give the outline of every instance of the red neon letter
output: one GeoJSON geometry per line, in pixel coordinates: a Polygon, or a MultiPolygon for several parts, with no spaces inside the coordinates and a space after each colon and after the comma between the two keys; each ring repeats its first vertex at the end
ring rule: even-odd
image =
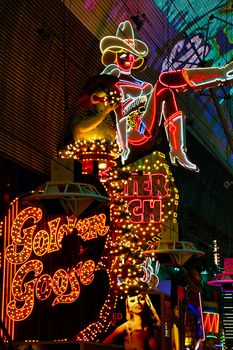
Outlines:
{"type": "Polygon", "coordinates": [[[218,333],[219,331],[219,314],[215,314],[203,313],[203,317],[204,329],[206,333],[211,333],[209,332],[218,333]]]}
{"type": "Polygon", "coordinates": [[[134,223],[139,223],[143,221],[142,204],[140,199],[135,199],[130,201],[128,206],[128,210],[130,214],[130,221],[134,223]]]}
{"type": "Polygon", "coordinates": [[[152,188],[153,196],[158,197],[158,196],[162,196],[162,198],[164,198],[168,195],[168,191],[166,187],[167,185],[167,180],[165,176],[166,175],[160,174],[152,174],[151,177],[152,188]]]}
{"type": "Polygon", "coordinates": [[[144,222],[160,222],[161,220],[161,201],[159,200],[144,200],[143,203],[143,208],[144,222]]]}

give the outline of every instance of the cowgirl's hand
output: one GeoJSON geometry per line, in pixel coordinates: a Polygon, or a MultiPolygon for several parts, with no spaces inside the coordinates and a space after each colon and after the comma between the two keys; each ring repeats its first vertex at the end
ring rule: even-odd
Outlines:
{"type": "Polygon", "coordinates": [[[108,90],[96,90],[91,96],[91,103],[93,104],[97,104],[101,103],[105,106],[111,107],[109,106],[113,106],[116,107],[111,109],[115,109],[122,101],[122,97],[119,90],[116,86],[115,86],[108,90]]]}
{"type": "Polygon", "coordinates": [[[130,152],[130,149],[127,147],[123,149],[121,153],[121,159],[123,166],[124,164],[127,159],[130,152]]]}
{"type": "Polygon", "coordinates": [[[99,90],[94,91],[92,95],[90,96],[91,104],[97,104],[101,103],[105,104],[108,98],[108,97],[107,93],[103,90],[97,89],[99,90]]]}

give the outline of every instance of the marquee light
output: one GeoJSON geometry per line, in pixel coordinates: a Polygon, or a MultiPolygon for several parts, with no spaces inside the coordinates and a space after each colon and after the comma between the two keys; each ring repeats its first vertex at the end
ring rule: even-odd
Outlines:
{"type": "Polygon", "coordinates": [[[83,263],[81,262],[78,264],[68,272],[63,269],[58,269],[52,277],[47,274],[39,276],[43,270],[43,263],[38,260],[31,260],[22,265],[17,271],[12,282],[12,292],[13,298],[7,306],[7,313],[10,318],[15,321],[21,321],[25,319],[30,315],[34,308],[35,296],[40,300],[44,300],[48,299],[52,291],[56,296],[52,304],[53,306],[60,303],[72,303],[80,296],[80,283],[84,285],[90,284],[94,280],[95,263],[91,259],[83,263]],[[36,278],[28,281],[28,274],[34,272],[36,278]],[[20,307],[17,302],[23,302],[23,306],[20,307]],[[69,294],[64,294],[69,290],[69,294]],[[80,280],[79,284],[77,276],[80,280]]]}
{"type": "Polygon", "coordinates": [[[9,263],[18,267],[12,280],[11,288],[12,296],[6,307],[7,314],[9,318],[15,321],[21,321],[25,319],[30,315],[34,308],[35,298],[42,301],[48,299],[52,293],[55,295],[52,305],[63,303],[72,303],[80,296],[80,285],[89,285],[94,280],[95,264],[94,260],[81,261],[74,267],[67,271],[63,269],[59,269],[51,276],[48,274],[42,274],[44,265],[41,260],[35,259],[29,260],[33,252],[38,257],[42,257],[46,254],[50,254],[58,251],[61,247],[62,238],[76,226],[80,235],[85,240],[91,240],[107,234],[110,226],[106,226],[106,217],[103,213],[77,221],[72,218],[67,217],[67,223],[60,226],[61,218],[59,217],[47,223],[49,230],[40,230],[36,232],[36,224],[42,220],[43,216],[42,208],[36,207],[27,207],[18,214],[12,224],[11,237],[12,243],[7,246],[5,250],[5,254],[6,258],[9,263]]]}
{"type": "MultiPolygon", "coordinates": [[[[133,83],[128,83],[130,82],[122,80],[118,85],[124,100],[123,107],[124,115],[118,124],[118,144],[121,149],[125,142],[126,147],[128,143],[134,146],[140,146],[146,143],[150,139],[152,135],[152,131],[155,123],[155,117],[156,113],[155,106],[156,106],[155,99],[156,95],[152,93],[152,85],[149,83],[140,81],[133,77],[133,83]],[[126,126],[126,133],[127,134],[123,135],[123,125],[125,122],[126,126]],[[150,118],[146,118],[146,112],[150,110],[150,118]],[[136,97],[130,92],[130,88],[132,92],[137,91],[136,97]],[[127,90],[127,94],[123,92],[127,90]]],[[[122,155],[122,160],[123,164],[128,159],[129,154],[125,154],[127,155],[122,155]]]]}
{"type": "Polygon", "coordinates": [[[174,180],[165,159],[163,153],[155,152],[154,153],[129,166],[119,169],[113,169],[105,185],[111,199],[111,215],[112,229],[114,233],[113,241],[111,246],[110,255],[116,257],[113,261],[111,271],[116,276],[118,291],[121,294],[127,294],[132,289],[136,292],[140,292],[145,285],[150,286],[157,281],[155,272],[149,277],[152,272],[146,261],[143,252],[152,242],[157,241],[161,238],[161,225],[169,219],[175,225],[177,218],[176,210],[178,203],[178,192],[173,183],[174,180]]]}
{"type": "Polygon", "coordinates": [[[82,173],[93,173],[93,161],[98,162],[99,174],[101,175],[117,164],[115,160],[119,157],[119,148],[116,142],[114,141],[109,142],[104,139],[101,140],[97,139],[91,140],[77,140],[74,144],[70,144],[66,146],[63,150],[59,151],[59,157],[67,159],[77,159],[82,161],[82,173]]]}
{"type": "Polygon", "coordinates": [[[133,199],[131,200],[130,200],[128,205],[128,209],[130,216],[130,222],[139,224],[144,223],[150,222],[159,223],[161,222],[161,200],[145,199],[144,200],[138,199],[133,199]]]}
{"type": "Polygon", "coordinates": [[[36,296],[40,301],[48,299],[52,291],[52,283],[53,283],[51,275],[45,274],[39,278],[37,282],[36,289],[36,296]]]}
{"type": "Polygon", "coordinates": [[[167,177],[163,174],[158,173],[154,174],[147,174],[139,175],[136,173],[132,173],[125,186],[124,193],[124,197],[128,203],[128,209],[130,216],[130,222],[134,224],[151,223],[161,223],[162,207],[162,202],[168,195],[167,183],[168,185],[167,177]]]}
{"type": "MultiPolygon", "coordinates": [[[[27,261],[33,252],[38,256],[42,256],[57,251],[61,248],[61,241],[65,234],[66,234],[74,228],[74,222],[68,218],[68,224],[63,224],[59,229],[60,218],[48,222],[49,232],[42,230],[39,231],[35,234],[36,225],[25,228],[23,226],[32,219],[37,223],[42,219],[42,209],[38,208],[28,207],[20,212],[16,218],[12,226],[11,237],[13,243],[7,246],[5,253],[6,259],[13,264],[21,264],[27,261]]],[[[101,214],[92,216],[92,217],[79,220],[76,225],[81,237],[85,240],[90,240],[98,237],[98,236],[105,236],[109,230],[109,226],[106,226],[106,215],[101,213],[101,214]]]]}
{"type": "MultiPolygon", "coordinates": [[[[176,188],[169,185],[169,181],[173,181],[169,169],[162,159],[160,161],[156,161],[152,166],[150,161],[146,162],[146,158],[143,166],[142,163],[136,168],[136,172],[132,173],[125,183],[124,186],[124,194],[123,198],[127,201],[127,209],[130,215],[129,219],[133,225],[133,230],[138,234],[144,232],[144,236],[150,240],[155,234],[156,229],[160,231],[160,224],[170,218],[171,218],[175,224],[177,215],[173,208],[177,206],[179,197],[176,188]],[[151,231],[151,238],[147,237],[151,231]],[[146,223],[145,227],[142,226],[146,223]]],[[[131,168],[135,169],[134,165],[123,168],[130,171],[131,168]]]]}
{"type": "Polygon", "coordinates": [[[37,260],[33,260],[27,262],[20,267],[13,279],[12,286],[12,290],[13,300],[8,303],[7,308],[7,314],[12,320],[19,321],[26,319],[31,313],[33,309],[34,305],[34,290],[37,279],[35,278],[28,282],[23,283],[25,277],[28,273],[33,271],[36,277],[41,273],[43,269],[43,263],[37,260]],[[23,305],[21,307],[17,305],[17,301],[23,302],[23,305]]]}
{"type": "Polygon", "coordinates": [[[144,174],[140,175],[137,173],[132,173],[126,184],[125,189],[125,195],[128,197],[140,197],[161,198],[166,198],[168,195],[168,190],[167,188],[168,182],[165,174],[157,173],[151,174],[144,174]]]}
{"type": "Polygon", "coordinates": [[[84,240],[88,240],[96,238],[99,236],[105,236],[109,230],[109,226],[106,226],[106,218],[105,214],[100,213],[102,214],[96,215],[92,217],[83,219],[78,221],[76,226],[78,231],[80,235],[84,240]]]}

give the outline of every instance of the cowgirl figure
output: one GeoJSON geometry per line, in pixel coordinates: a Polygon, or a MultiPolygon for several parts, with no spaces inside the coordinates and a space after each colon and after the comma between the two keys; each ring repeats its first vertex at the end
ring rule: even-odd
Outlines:
{"type": "MultiPolygon", "coordinates": [[[[201,90],[208,87],[215,87],[221,84],[227,84],[232,83],[233,77],[233,62],[232,62],[221,68],[212,67],[208,68],[200,68],[188,69],[184,68],[176,71],[162,72],[154,86],[148,82],[140,81],[132,75],[132,70],[141,70],[144,66],[149,50],[146,44],[139,40],[134,38],[134,32],[131,24],[128,20],[119,24],[115,36],[106,36],[100,42],[100,48],[102,55],[102,62],[106,67],[101,74],[106,78],[106,74],[118,79],[115,85],[115,89],[121,97],[110,109],[115,111],[116,121],[117,137],[121,150],[122,164],[127,159],[130,152],[129,145],[138,146],[144,144],[150,138],[162,121],[165,129],[170,148],[170,159],[173,164],[178,163],[189,170],[199,172],[198,167],[189,160],[186,154],[186,142],[185,123],[183,114],[177,105],[176,98],[176,93],[188,90],[201,90]]],[[[89,103],[98,105],[104,102],[103,97],[98,89],[89,95],[89,103]]],[[[85,91],[82,97],[85,98],[85,91]]]]}

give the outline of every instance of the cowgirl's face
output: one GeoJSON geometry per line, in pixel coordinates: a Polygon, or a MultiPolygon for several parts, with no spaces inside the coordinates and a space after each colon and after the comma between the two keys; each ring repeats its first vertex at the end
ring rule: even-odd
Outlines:
{"type": "Polygon", "coordinates": [[[128,304],[129,310],[133,312],[134,313],[140,313],[145,310],[144,309],[146,305],[146,301],[144,295],[141,294],[134,296],[129,296],[128,299],[128,304]]]}
{"type": "Polygon", "coordinates": [[[132,54],[126,51],[121,51],[121,52],[117,54],[117,62],[116,62],[119,68],[123,71],[129,72],[132,68],[135,60],[135,56],[132,54]]]}

